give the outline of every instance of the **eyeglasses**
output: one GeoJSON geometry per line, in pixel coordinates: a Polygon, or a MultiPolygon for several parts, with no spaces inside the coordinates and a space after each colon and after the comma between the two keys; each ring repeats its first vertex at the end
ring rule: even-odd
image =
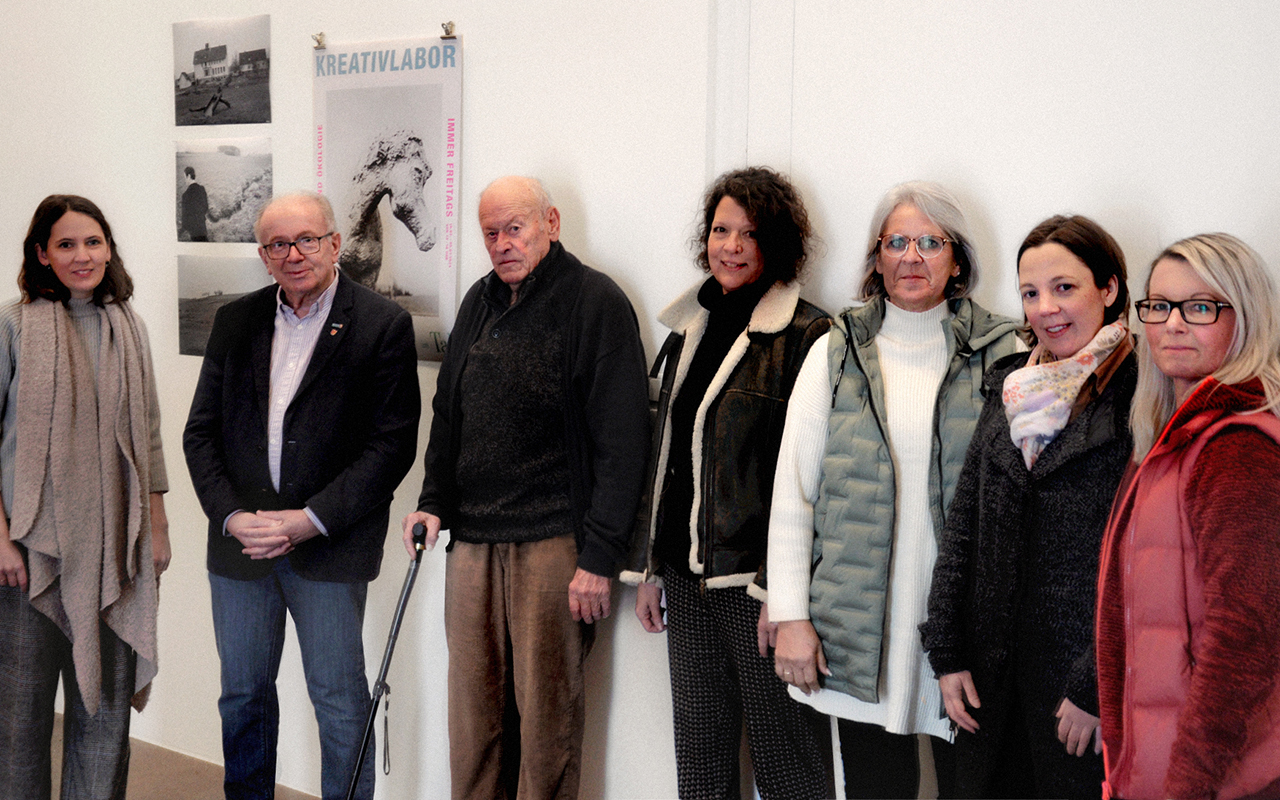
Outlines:
{"type": "Polygon", "coordinates": [[[274,241],[261,246],[270,258],[280,260],[287,258],[292,248],[296,247],[299,253],[303,255],[311,255],[319,252],[322,240],[337,232],[330,232],[318,237],[308,236],[302,237],[295,241],[274,241]]]}
{"type": "Polygon", "coordinates": [[[1193,325],[1210,325],[1218,320],[1221,310],[1234,308],[1228,303],[1216,300],[1200,299],[1190,299],[1179,301],[1143,299],[1135,303],[1139,320],[1144,323],[1159,324],[1167,321],[1172,313],[1173,309],[1177,308],[1184,322],[1193,325]]]}
{"type": "Polygon", "coordinates": [[[879,237],[880,248],[883,253],[896,257],[905,256],[912,242],[915,243],[917,252],[922,258],[929,259],[937,257],[942,251],[947,243],[954,240],[928,234],[913,238],[897,234],[892,234],[879,237]]]}

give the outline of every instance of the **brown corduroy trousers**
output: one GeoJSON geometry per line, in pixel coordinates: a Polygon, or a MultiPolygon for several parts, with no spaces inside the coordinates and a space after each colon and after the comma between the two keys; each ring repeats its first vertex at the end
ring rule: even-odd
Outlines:
{"type": "Polygon", "coordinates": [[[568,607],[568,587],[576,570],[577,552],[573,537],[560,537],[536,542],[488,544],[455,543],[446,561],[445,632],[449,649],[448,688],[451,785],[453,800],[524,800],[577,799],[584,721],[583,664],[593,636],[591,626],[574,621],[568,607]]]}

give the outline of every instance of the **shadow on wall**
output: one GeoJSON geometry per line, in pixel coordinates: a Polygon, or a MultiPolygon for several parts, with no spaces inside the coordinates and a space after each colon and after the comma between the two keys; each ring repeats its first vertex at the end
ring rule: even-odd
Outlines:
{"type": "Polygon", "coordinates": [[[595,641],[585,664],[584,686],[586,697],[586,714],[582,760],[582,772],[579,798],[605,797],[606,781],[606,760],[608,752],[608,722],[612,698],[614,631],[620,617],[631,608],[620,604],[623,593],[616,585],[612,600],[616,605],[609,617],[595,624],[595,641]]]}

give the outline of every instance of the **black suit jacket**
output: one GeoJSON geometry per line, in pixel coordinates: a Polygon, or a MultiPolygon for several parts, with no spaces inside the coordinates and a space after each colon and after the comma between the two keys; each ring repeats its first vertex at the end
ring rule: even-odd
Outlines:
{"type": "Polygon", "coordinates": [[[289,556],[296,573],[311,580],[350,582],[373,580],[379,572],[393,492],[413,463],[421,405],[411,316],[397,305],[340,274],[334,300],[306,372],[285,415],[279,493],[272,486],[268,467],[267,432],[271,350],[278,287],[270,286],[227,304],[217,312],[185,431],[184,449],[194,488],[209,519],[208,570],[236,580],[263,577],[274,568],[274,560],[253,560],[241,553],[241,542],[223,532],[223,522],[231,512],[310,508],[329,531],[300,544],[289,556]]]}

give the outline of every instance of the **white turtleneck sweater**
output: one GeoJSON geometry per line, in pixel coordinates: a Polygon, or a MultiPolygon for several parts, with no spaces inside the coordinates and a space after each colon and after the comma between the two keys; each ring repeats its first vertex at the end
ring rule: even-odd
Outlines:
{"type": "MultiPolygon", "coordinates": [[[[940,693],[924,655],[917,627],[927,617],[927,599],[937,548],[929,505],[928,472],[932,445],[934,405],[947,365],[947,348],[943,325],[950,315],[945,302],[925,312],[908,312],[887,302],[885,319],[875,339],[884,384],[889,444],[896,475],[896,520],[890,574],[879,703],[868,703],[838,692],[821,689],[808,697],[792,686],[792,696],[822,712],[846,719],[880,725],[893,734],[924,733],[948,739],[949,723],[941,713],[940,693]]],[[[831,386],[828,371],[828,337],[840,333],[834,329],[813,345],[798,375],[789,403],[772,498],[768,559],[770,621],[808,620],[809,578],[815,532],[813,519],[831,410],[831,386]]]]}

